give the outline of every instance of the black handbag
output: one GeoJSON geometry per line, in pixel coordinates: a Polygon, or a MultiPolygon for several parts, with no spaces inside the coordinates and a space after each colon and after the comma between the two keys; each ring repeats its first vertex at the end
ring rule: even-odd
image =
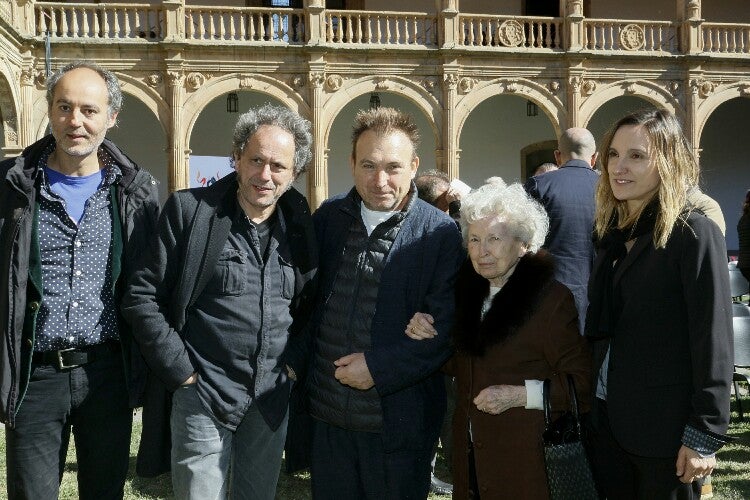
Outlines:
{"type": "Polygon", "coordinates": [[[571,409],[551,423],[550,380],[546,379],[543,384],[543,401],[544,407],[545,429],[542,436],[544,449],[544,458],[550,496],[551,500],[599,500],[591,470],[582,441],[582,435],[578,404],[575,387],[572,376],[566,375],[570,394],[571,409]]]}

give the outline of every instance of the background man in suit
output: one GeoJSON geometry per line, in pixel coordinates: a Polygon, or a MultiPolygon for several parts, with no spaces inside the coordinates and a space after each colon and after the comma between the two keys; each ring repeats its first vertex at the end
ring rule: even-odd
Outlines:
{"type": "Polygon", "coordinates": [[[309,307],[308,294],[317,261],[309,207],[305,198],[290,186],[312,157],[310,123],[290,110],[268,104],[239,116],[233,135],[233,161],[236,172],[208,187],[176,192],[168,199],[159,223],[158,240],[151,249],[146,264],[132,279],[123,310],[136,329],[136,337],[151,369],[173,394],[171,417],[173,486],[176,498],[225,498],[228,489],[231,498],[274,499],[286,431],[290,384],[285,366],[287,343],[306,320],[309,307]]]}
{"type": "Polygon", "coordinates": [[[134,163],[104,135],[115,124],[123,99],[117,76],[91,62],[78,61],[61,68],[48,79],[48,110],[51,133],[25,149],[20,157],[0,163],[0,317],[2,341],[0,349],[0,417],[6,423],[8,498],[57,498],[71,431],[76,441],[78,492],[81,499],[121,499],[128,466],[133,407],[139,405],[146,371],[128,327],[117,312],[126,277],[136,266],[141,249],[153,233],[158,212],[157,181],[134,163]]]}
{"type": "Polygon", "coordinates": [[[550,228],[544,246],[556,259],[555,278],[569,288],[574,296],[579,315],[579,325],[582,333],[588,304],[587,293],[587,285],[594,259],[594,248],[592,236],[594,218],[595,188],[599,176],[593,169],[597,159],[595,140],[590,132],[583,128],[571,128],[563,132],[558,141],[558,148],[554,154],[560,169],[532,177],[525,184],[526,191],[544,206],[550,219],[550,228]]]}
{"type": "Polygon", "coordinates": [[[310,410],[314,420],[311,475],[314,498],[378,498],[425,499],[429,490],[431,453],[442,423],[446,402],[443,375],[437,371],[450,355],[448,332],[454,312],[454,278],[462,257],[461,237],[454,221],[443,212],[419,199],[413,182],[418,166],[418,131],[410,116],[389,107],[359,112],[355,121],[351,165],[355,186],[349,193],[327,200],[313,215],[320,249],[320,282],[315,319],[312,323],[314,353],[310,391],[310,410]],[[438,337],[429,344],[408,338],[403,331],[415,312],[428,310],[434,317],[438,337]]]}

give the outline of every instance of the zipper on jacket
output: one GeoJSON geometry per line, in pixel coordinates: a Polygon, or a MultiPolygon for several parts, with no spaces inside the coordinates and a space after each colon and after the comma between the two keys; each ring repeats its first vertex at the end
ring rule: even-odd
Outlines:
{"type": "MultiPolygon", "coordinates": [[[[14,403],[17,397],[16,390],[17,381],[15,373],[18,362],[15,356],[15,345],[10,345],[8,351],[10,366],[10,376],[11,382],[8,397],[6,404],[6,423],[12,427],[15,419],[15,415],[16,411],[14,403]]],[[[14,331],[13,324],[15,316],[15,295],[12,291],[13,271],[14,267],[12,264],[16,254],[12,249],[9,258],[9,267],[11,271],[9,274],[8,288],[9,308],[12,303],[13,311],[9,310],[7,330],[9,333],[14,331]]],[[[22,222],[26,218],[31,211],[27,204],[19,217],[15,220],[14,224],[12,240],[14,243],[18,239],[22,222]]],[[[20,333],[23,338],[23,330],[20,333]]]]}

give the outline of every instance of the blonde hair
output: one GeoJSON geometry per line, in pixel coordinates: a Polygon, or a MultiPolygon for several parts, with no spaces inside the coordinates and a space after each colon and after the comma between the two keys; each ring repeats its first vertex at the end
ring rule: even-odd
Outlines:
{"type": "Polygon", "coordinates": [[[460,221],[465,245],[467,241],[469,226],[476,221],[492,216],[500,217],[508,228],[512,236],[527,246],[529,253],[536,253],[543,244],[549,229],[549,219],[543,206],[528,195],[520,183],[515,183],[508,186],[500,177],[493,177],[486,180],[484,185],[472,191],[461,199],[460,221]]]}
{"type": "Polygon", "coordinates": [[[615,199],[611,188],[608,167],[609,159],[608,154],[614,135],[622,126],[642,126],[649,139],[651,153],[650,161],[655,162],[660,180],[658,189],[654,196],[658,201],[658,212],[655,225],[653,243],[656,248],[664,248],[678,219],[685,208],[688,190],[697,185],[699,178],[699,166],[689,142],[683,133],[680,124],[672,113],[659,109],[648,109],[635,112],[626,116],[617,122],[606,136],[601,148],[602,172],[596,191],[595,232],[598,238],[602,238],[609,228],[616,213],[619,228],[628,227],[637,221],[648,202],[643,204],[637,212],[629,213],[626,202],[615,199]]]}

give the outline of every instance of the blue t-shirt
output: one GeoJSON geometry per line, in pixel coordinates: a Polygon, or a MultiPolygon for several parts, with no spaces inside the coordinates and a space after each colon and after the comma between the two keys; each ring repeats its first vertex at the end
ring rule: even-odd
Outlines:
{"type": "Polygon", "coordinates": [[[87,200],[95,193],[103,181],[105,174],[105,169],[102,169],[95,173],[87,176],[67,176],[48,167],[44,168],[49,182],[50,190],[64,200],[64,205],[68,214],[75,223],[79,224],[82,218],[87,200]]]}

